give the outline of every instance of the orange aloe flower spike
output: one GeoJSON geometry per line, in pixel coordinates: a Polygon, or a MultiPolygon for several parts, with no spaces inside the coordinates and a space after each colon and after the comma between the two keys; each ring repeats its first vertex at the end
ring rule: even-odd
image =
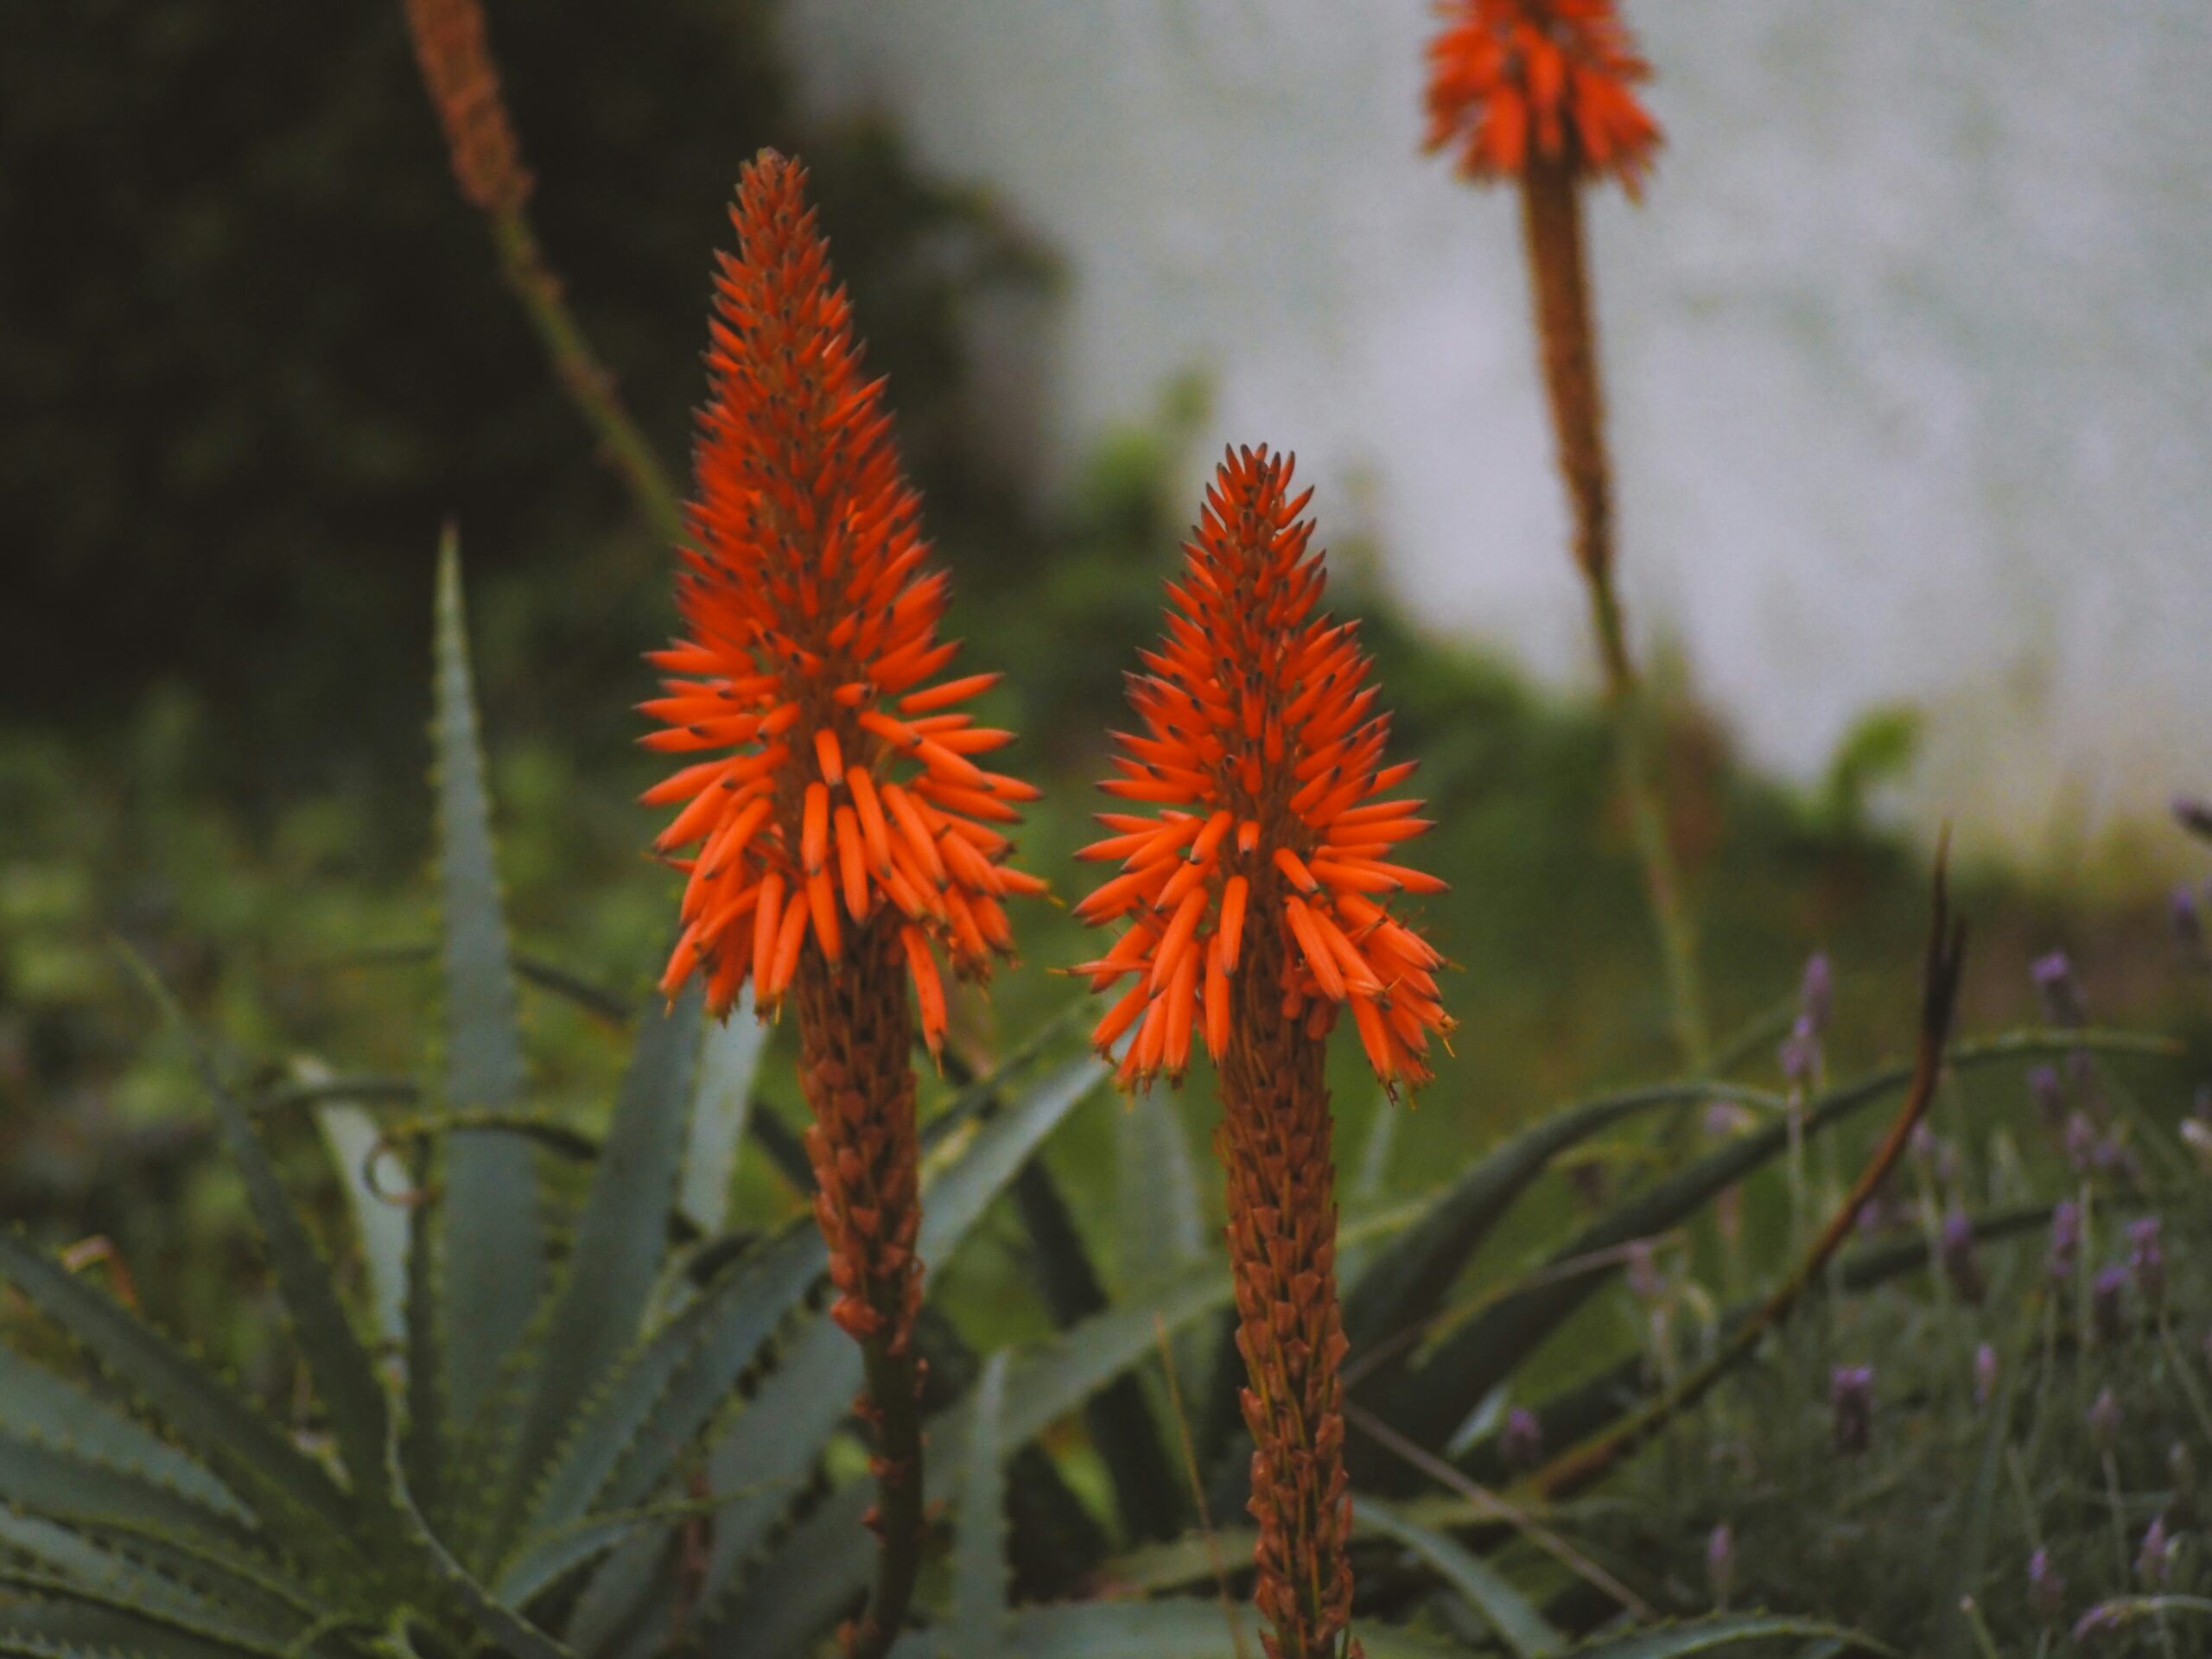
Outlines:
{"type": "Polygon", "coordinates": [[[858,1659],[877,1659],[895,1640],[912,1597],[922,1542],[921,1364],[911,1338],[922,1289],[912,1040],[917,1027],[933,1051],[944,1040],[947,1015],[939,960],[962,977],[982,978],[1013,944],[999,898],[1043,886],[1006,864],[1011,843],[980,820],[1010,821],[1035,790],[969,758],[1011,741],[953,710],[993,683],[989,674],[944,680],[957,648],[936,638],[947,599],[944,575],[927,569],[918,498],[902,476],[880,380],[864,377],[847,293],[834,280],[799,165],[766,151],[744,170],[732,215],[738,248],[718,259],[703,408],[677,592],[683,637],[652,657],[665,695],[642,706],[658,726],[645,742],[688,762],[645,798],[675,815],[656,847],[690,876],[680,905],[682,933],[662,982],[671,994],[694,973],[705,974],[709,1008],[725,1017],[748,982],[763,1017],[796,1003],[817,1218],[830,1249],[835,1319],[862,1347],[867,1382],[860,1414],[874,1427],[880,1550],[875,1589],[848,1643],[858,1659]]]}
{"type": "Polygon", "coordinates": [[[1650,74],[1612,0],[1447,0],[1439,10],[1446,22],[1429,47],[1427,149],[1456,148],[1460,170],[1478,179],[1517,175],[1537,159],[1561,162],[1576,176],[1611,175],[1635,198],[1662,140],[1661,130],[1631,90],[1650,74]]]}
{"type": "MultiPolygon", "coordinates": [[[[865,378],[845,291],[833,280],[798,164],[767,154],[747,169],[733,214],[740,249],[720,257],[709,363],[711,396],[699,419],[696,489],[677,592],[686,637],[656,656],[668,694],[642,706],[661,726],[647,746],[695,759],[645,798],[679,810],[658,844],[664,852],[702,842],[682,909],[685,940],[669,965],[668,988],[738,957],[739,970],[715,980],[711,1011],[725,1015],[748,979],[766,1012],[791,988],[774,976],[784,909],[755,897],[771,876],[808,941],[830,961],[901,885],[918,887],[924,941],[957,976],[984,977],[999,950],[955,924],[948,893],[965,905],[1039,885],[1003,865],[1008,845],[980,823],[977,805],[1005,817],[1035,792],[1027,783],[988,771],[916,724],[912,710],[942,711],[989,688],[990,674],[940,681],[954,647],[936,639],[947,597],[943,575],[925,569],[918,499],[901,475],[880,381],[865,378]]],[[[941,1020],[925,1019],[924,1035],[934,1047],[944,1036],[941,1020]]]]}
{"type": "Polygon", "coordinates": [[[1158,811],[1108,816],[1117,832],[1081,855],[1122,867],[1076,907],[1093,925],[1124,920],[1148,937],[1085,967],[1101,990],[1129,975],[1147,991],[1138,1039],[1121,1064],[1124,1083],[1146,1083],[1160,1070],[1180,1073],[1170,1033],[1201,1030],[1217,1064],[1224,1021],[1196,1009],[1204,976],[1179,971],[1215,952],[1226,976],[1237,975],[1258,928],[1274,926],[1287,947],[1275,996],[1298,1010],[1313,1002],[1408,1018],[1360,1020],[1378,1077],[1389,1088],[1426,1082],[1427,1036],[1448,1029],[1432,975],[1438,960],[1388,908],[1394,894],[1434,891],[1442,884],[1391,859],[1402,842],[1427,827],[1414,802],[1388,797],[1404,769],[1381,766],[1388,717],[1373,712],[1368,663],[1350,627],[1318,611],[1324,576],[1301,496],[1289,497],[1293,459],[1245,448],[1224,458],[1193,533],[1165,639],[1130,691],[1142,730],[1122,736],[1108,793],[1158,811]],[[1155,1064],[1141,1033],[1158,1027],[1155,1064]]]}
{"type": "Polygon", "coordinates": [[[1387,730],[1352,631],[1318,612],[1324,575],[1287,456],[1243,448],[1221,464],[1172,595],[1166,636],[1129,692],[1142,729],[1121,736],[1109,793],[1153,810],[1103,815],[1109,835],[1084,856],[1122,866],[1076,908],[1093,925],[1127,924],[1113,948],[1082,969],[1099,991],[1127,981],[1093,1034],[1102,1052],[1128,1040],[1120,1073],[1130,1084],[1181,1072],[1195,1036],[1215,1058],[1224,1113],[1215,1144],[1227,1176],[1230,1248],[1249,1386],[1242,1407],[1255,1442],[1250,1509],[1260,1525],[1255,1595],[1270,1659],[1340,1659],[1349,1650],[1351,1504],[1343,1454],[1342,1329],[1334,1274],[1336,1226],[1331,1110],[1321,1070],[1325,1037],[1347,1006],[1368,1058],[1387,1088],[1424,1082],[1428,1039],[1450,1028],[1432,976],[1440,957],[1388,905],[1394,895],[1441,885],[1386,857],[1424,827],[1414,803],[1389,796],[1406,770],[1381,765],[1387,730]]]}

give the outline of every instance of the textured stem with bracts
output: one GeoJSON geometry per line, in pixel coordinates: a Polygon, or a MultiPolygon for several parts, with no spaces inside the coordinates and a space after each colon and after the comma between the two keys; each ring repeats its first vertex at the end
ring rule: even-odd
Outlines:
{"type": "Polygon", "coordinates": [[[1571,141],[1559,155],[1531,155],[1521,179],[1521,195],[1542,374],[1573,522],[1573,557],[1585,580],[1632,825],[1661,950],[1678,1042],[1689,1065],[1700,1066],[1709,1051],[1693,920],[1681,891],[1655,760],[1651,715],[1629,650],[1615,580],[1612,501],[1576,162],[1571,141]]]}
{"type": "Polygon", "coordinates": [[[804,953],[793,986],[800,1030],[802,1086],[814,1120],[805,1141],[817,1179],[816,1212],[830,1254],[830,1274],[839,1297],[830,1314],[862,1347],[867,1389],[856,1408],[873,1430],[878,1503],[869,1519],[880,1541],[876,1584],[865,1612],[849,1632],[849,1649],[858,1659],[877,1659],[895,1640],[913,1592],[922,1541],[923,1450],[919,1409],[924,1367],[912,1345],[912,1328],[922,1295],[923,1267],[915,1251],[920,1215],[912,1045],[906,965],[896,928],[882,918],[858,931],[842,963],[830,964],[817,949],[804,953]]]}
{"type": "Polygon", "coordinates": [[[1226,1175],[1229,1243],[1239,1319],[1237,1340],[1249,1377],[1241,1404],[1254,1441],[1249,1508],[1258,1525],[1256,1606],[1273,1628],[1263,1638],[1270,1659],[1336,1659],[1344,1654],[1353,1586],[1347,1550],[1352,1514],[1344,1464],[1341,1366],[1345,1350],[1335,1280],[1337,1217],[1330,1102],[1321,1071],[1329,1004],[1309,1004],[1323,1034],[1310,1033],[1306,1010],[1286,1018],[1282,989],[1284,941],[1274,927],[1255,927],[1237,990],[1240,1004],[1219,1072],[1223,1116],[1215,1143],[1226,1175]]]}

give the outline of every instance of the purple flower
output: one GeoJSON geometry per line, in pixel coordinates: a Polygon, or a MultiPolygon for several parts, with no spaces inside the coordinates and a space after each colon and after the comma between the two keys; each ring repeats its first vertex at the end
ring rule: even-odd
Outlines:
{"type": "Polygon", "coordinates": [[[1708,1538],[1706,1552],[1706,1564],[1709,1586],[1716,1605],[1725,1611],[1733,1581],[1735,1565],[1735,1547],[1732,1528],[1724,1521],[1715,1525],[1708,1538]]]}
{"type": "Polygon", "coordinates": [[[1800,1019],[1815,1036],[1825,1033],[1832,1010],[1834,996],[1834,975],[1829,959],[1824,952],[1815,952],[1806,963],[1801,984],[1800,1001],[1800,1019]]]}
{"type": "Polygon", "coordinates": [[[2119,1343],[2126,1335],[2124,1298],[2130,1275],[2125,1268],[2114,1266],[2101,1269],[2093,1280],[2091,1302],[2094,1325],[2099,1341],[2107,1344],[2119,1343]]]}
{"type": "Polygon", "coordinates": [[[2079,1204],[2073,1200],[2061,1200],[2052,1210],[2047,1262],[2049,1274],[2055,1281],[2070,1279],[2076,1269],[2082,1234],[2082,1217],[2079,1204]]]}
{"type": "Polygon", "coordinates": [[[2121,1136],[2116,1134],[2108,1134],[2101,1137],[2093,1149],[2091,1160],[2092,1167],[2097,1172],[2133,1179],[2139,1174],[2139,1164],[2121,1136]]]}
{"type": "Polygon", "coordinates": [[[2078,1027],[2086,1022],[2086,1007],[2080,983],[2069,957],[2063,950],[2055,950],[2037,960],[2031,966],[2031,976],[2048,1022],[2057,1027],[2078,1027]]]}
{"type": "Polygon", "coordinates": [[[1840,1455],[1854,1456],[1866,1452],[1871,1446],[1873,1408],[1873,1369],[1869,1365],[1836,1367],[1832,1370],[1831,1392],[1834,1448],[1840,1455]]]}
{"type": "Polygon", "coordinates": [[[2093,1443],[2100,1452],[2110,1452],[2116,1444],[2122,1423],[2122,1413],[2119,1403],[2109,1386],[2101,1389],[2087,1414],[2087,1421],[2093,1443]]]}
{"type": "Polygon", "coordinates": [[[1990,1343],[1983,1342],[1978,1345],[1974,1360],[1974,1395],[1977,1407],[1986,1407],[1994,1397],[1999,1378],[1999,1362],[1995,1351],[1990,1343]]]}
{"type": "Polygon", "coordinates": [[[2038,1548],[2031,1554],[2028,1567],[2028,1601],[2032,1617],[2040,1624],[2055,1626],[2063,1619],[2067,1583],[2050,1561],[2047,1550],[2038,1548]]]}
{"type": "Polygon", "coordinates": [[[2166,1261],[2163,1249],[2161,1220],[2155,1217],[2145,1217],[2130,1224],[2126,1230],[2131,1248],[2129,1269],[2139,1294],[2154,1311],[2163,1306],[2167,1286],[2166,1261]]]}
{"type": "Polygon", "coordinates": [[[2071,1638],[2077,1646],[2092,1647],[2101,1641],[2106,1634],[2120,1628],[2123,1621],[2123,1610],[2118,1603],[2104,1603],[2093,1607],[2077,1621],[2071,1633],[2071,1638]]]}
{"type": "Polygon", "coordinates": [[[1789,1036],[1777,1046],[1777,1060],[1785,1080],[1794,1087],[1808,1087],[1820,1063],[1820,1045],[1818,1033],[1807,1015],[1800,1014],[1796,1020],[1789,1036]]]}
{"type": "Polygon", "coordinates": [[[1500,1452],[1507,1468],[1517,1473],[1531,1471],[1541,1461],[1544,1440],[1538,1415],[1525,1407],[1516,1407],[1510,1412],[1500,1437],[1500,1452]]]}
{"type": "Polygon", "coordinates": [[[2049,1065],[2041,1065],[2031,1069],[2025,1076],[2029,1091],[2042,1120],[2050,1128],[2057,1129],[2064,1121],[2067,1105],[2066,1090],[2057,1068],[2049,1065]]]}
{"type": "Polygon", "coordinates": [[[1987,1287],[1976,1252],[1974,1224],[1964,1212],[1955,1209],[1945,1218],[1941,1231],[1939,1252],[1942,1268],[1955,1295],[1965,1304],[1980,1304],[1987,1287]]]}
{"type": "Polygon", "coordinates": [[[2139,1582],[2145,1590],[2154,1590],[2165,1583],[2171,1573],[2173,1541],[2169,1538],[2164,1516],[2153,1519],[2142,1538],[2135,1564],[2135,1571],[2139,1582]]]}

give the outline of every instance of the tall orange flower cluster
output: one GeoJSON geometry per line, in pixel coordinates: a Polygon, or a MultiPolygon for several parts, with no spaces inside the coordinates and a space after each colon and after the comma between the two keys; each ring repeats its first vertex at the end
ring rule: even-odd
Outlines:
{"type": "Polygon", "coordinates": [[[1130,1038],[1121,1071],[1127,1082],[1183,1071],[1196,1030],[1215,1058],[1224,1111],[1215,1145],[1227,1175],[1228,1236],[1248,1382],[1242,1410],[1255,1442],[1249,1508],[1259,1524],[1256,1595],[1271,1659],[1338,1659],[1345,1652],[1352,1595],[1340,1367],[1345,1350],[1334,1275],[1337,1222],[1330,1100],[1323,1078],[1325,1043],[1339,1008],[1349,1006],[1371,1065],[1387,1086],[1425,1081],[1427,1040],[1451,1027],[1435,996],[1436,951],[1388,908],[1394,894],[1438,891],[1442,883],[1394,861],[1396,847],[1425,830],[1416,802],[1389,796],[1411,769],[1381,763],[1388,728],[1352,628],[1316,613],[1325,576],[1287,456],[1241,448],[1221,464],[1173,593],[1166,639],[1130,687],[1143,732],[1122,734],[1110,793],[1156,812],[1103,815],[1112,834],[1084,855],[1123,865],[1077,908],[1089,921],[1128,924],[1105,957],[1085,965],[1096,989],[1133,979],[1094,1033],[1102,1052],[1130,1038]]]}
{"type": "Polygon", "coordinates": [[[480,0],[404,0],[404,9],[421,70],[445,133],[453,168],[464,197],[481,211],[503,215],[520,211],[530,193],[533,181],[520,162],[518,143],[500,92],[498,74],[489,49],[485,16],[480,0]]]}
{"type": "Polygon", "coordinates": [[[933,1049],[944,1039],[947,1017],[938,958],[978,977],[1013,944],[1001,900],[1043,884],[1008,867],[1004,824],[1035,791],[974,760],[1011,741],[958,708],[993,683],[990,674],[944,680],[957,647],[936,637],[947,598],[944,575],[926,569],[917,497],[901,476],[880,381],[864,379],[847,295],[834,281],[798,165],[766,151],[743,173],[733,215],[739,249],[720,258],[692,504],[677,595],[684,637],[650,658],[671,677],[645,711],[663,723],[645,742],[662,753],[702,755],[645,794],[647,803],[678,809],[656,844],[688,877],[665,991],[703,973],[711,1009],[726,1015],[748,981],[764,1016],[791,996],[798,1007],[802,1085],[814,1120],[806,1138],[837,1300],[832,1314],[861,1346],[867,1378],[860,1412],[875,1427],[880,1553],[875,1592],[849,1644],[863,1659],[887,1651],[912,1596],[922,1536],[921,1363],[911,1340],[922,1281],[912,1038],[915,1019],[933,1049]]]}
{"type": "Polygon", "coordinates": [[[664,753],[709,753],[647,791],[647,804],[681,807],[657,842],[690,874],[680,912],[685,927],[662,984],[671,992],[695,970],[708,973],[709,1007],[725,1014],[749,979],[759,1007],[772,1010],[791,987],[810,940],[829,964],[843,960],[855,931],[879,931],[895,940],[918,994],[923,1032],[934,1047],[946,1027],[939,954],[961,975],[981,976],[1013,943],[1001,900],[1044,885],[1006,863],[1011,843],[994,824],[1014,822],[1033,786],[980,767],[973,760],[1012,741],[958,709],[997,677],[942,679],[958,647],[936,637],[948,597],[944,575],[926,569],[918,497],[901,476],[880,379],[863,379],[848,296],[830,277],[826,248],[804,196],[804,169],[770,153],[747,170],[733,215],[740,251],[721,257],[709,362],[712,397],[700,420],[695,500],[677,600],[688,637],[648,659],[673,677],[643,710],[665,725],[645,743],[664,753]]]}
{"type": "Polygon", "coordinates": [[[1650,73],[1611,0],[1448,0],[1440,9],[1447,22],[1429,47],[1427,148],[1458,147],[1461,170],[1474,178],[1518,175],[1536,158],[1563,164],[1577,176],[1611,175],[1635,197],[1662,138],[1660,130],[1630,89],[1650,73]]]}
{"type": "Polygon", "coordinates": [[[1077,906],[1093,925],[1126,919],[1129,925],[1103,957],[1083,965],[1096,990],[1132,981],[1095,1032],[1102,1052],[1135,1029],[1120,1071],[1124,1083],[1184,1072],[1196,1033],[1218,1063],[1233,1035],[1252,934],[1279,925],[1289,942],[1276,982],[1261,988],[1281,1002],[1276,1017],[1325,1034],[1338,1008],[1349,1007],[1370,1061],[1387,1085],[1426,1082],[1428,1033],[1446,1028],[1433,977],[1439,955],[1389,911],[1392,894],[1439,892],[1442,882],[1392,861],[1395,846],[1427,829],[1416,801],[1389,797],[1414,767],[1381,764],[1388,731],[1353,626],[1316,613],[1325,575],[1301,512],[1312,493],[1289,499],[1294,459],[1259,449],[1230,452],[1210,488],[1159,651],[1145,653],[1129,695],[1144,731],[1122,734],[1109,794],[1160,811],[1103,815],[1113,835],[1084,849],[1085,860],[1120,860],[1123,868],[1077,906]]]}

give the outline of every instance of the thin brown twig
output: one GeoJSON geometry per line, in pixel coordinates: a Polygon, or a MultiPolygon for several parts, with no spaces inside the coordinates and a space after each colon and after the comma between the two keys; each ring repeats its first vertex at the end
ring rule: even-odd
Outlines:
{"type": "Polygon", "coordinates": [[[1211,1516],[1209,1504],[1197,1456],[1194,1440],[1183,1402],[1165,1319],[1155,1311],[1154,1317],[1156,1340],[1163,1365],[1173,1415],[1177,1424],[1186,1474],[1191,1485],[1200,1530],[1205,1544],[1236,1659],[1248,1659],[1248,1652],[1225,1562],[1211,1516]]]}
{"type": "Polygon", "coordinates": [[[1573,1495],[1603,1478],[1679,1413],[1695,1403],[1789,1315],[1856,1226],[1859,1215],[1901,1160],[1941,1078],[1964,963],[1966,924],[1948,912],[1947,884],[1948,825],[1939,840],[1934,871],[1930,928],[1923,964],[1917,1039],[1912,1076],[1901,1109],[1854,1185],[1794,1270],[1708,1361],[1666,1395],[1602,1437],[1565,1452],[1530,1478],[1529,1487],[1550,1500],[1573,1495]]]}

